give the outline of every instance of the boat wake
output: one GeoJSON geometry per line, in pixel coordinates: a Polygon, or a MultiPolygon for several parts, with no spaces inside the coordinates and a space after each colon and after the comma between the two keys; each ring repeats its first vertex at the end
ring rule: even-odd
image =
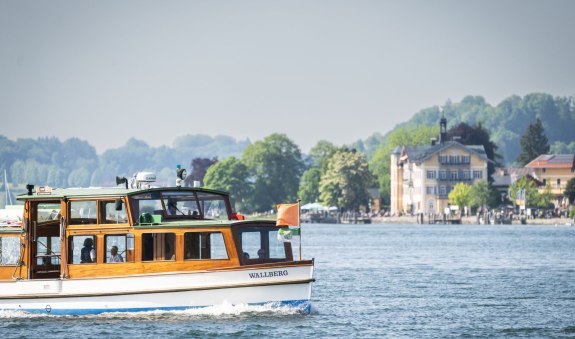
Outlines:
{"type": "Polygon", "coordinates": [[[283,316],[309,314],[309,310],[302,306],[282,305],[275,303],[268,303],[260,305],[236,304],[237,305],[225,303],[219,305],[181,310],[161,310],[138,312],[115,312],[103,313],[95,315],[64,315],[36,314],[15,310],[0,310],[0,319],[21,318],[44,318],[48,317],[69,318],[88,318],[111,319],[155,320],[167,318],[173,319],[186,319],[195,318],[202,319],[216,317],[219,319],[258,316],[283,316]]]}

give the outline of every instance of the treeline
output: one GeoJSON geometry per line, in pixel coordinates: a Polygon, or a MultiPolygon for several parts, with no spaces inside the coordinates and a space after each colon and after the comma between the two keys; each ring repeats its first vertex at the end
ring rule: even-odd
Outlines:
{"type": "MultiPolygon", "coordinates": [[[[176,163],[186,167],[191,174],[187,183],[191,185],[193,180],[203,181],[206,186],[229,191],[235,199],[236,208],[241,211],[258,212],[272,209],[275,203],[295,201],[298,197],[305,203],[318,201],[347,210],[355,210],[368,204],[367,188],[379,187],[384,206],[389,202],[390,153],[396,146],[429,144],[430,138],[439,136],[438,125],[441,114],[439,107],[432,107],[418,113],[408,121],[397,126],[386,135],[376,134],[347,146],[338,147],[327,141],[319,141],[306,156],[286,135],[274,134],[252,144],[249,140],[239,141],[223,136],[213,138],[205,135],[186,136],[177,139],[172,147],[151,147],[143,141],[131,139],[122,147],[108,150],[100,155],[86,142],[74,137],[62,142],[55,138],[21,139],[14,141],[0,136],[0,171],[6,170],[10,183],[45,185],[60,187],[114,186],[117,175],[129,177],[139,171],[154,171],[157,175],[159,185],[174,185],[176,163]]],[[[466,97],[459,103],[446,103],[442,110],[448,121],[448,135],[465,144],[483,144],[491,161],[489,170],[491,174],[495,165],[521,165],[517,160],[522,149],[520,140],[539,117],[552,153],[575,153],[575,143],[572,132],[575,128],[575,104],[573,98],[552,97],[546,94],[531,94],[521,98],[514,95],[493,108],[481,97],[466,97]]]]}
{"type": "MultiPolygon", "coordinates": [[[[535,122],[537,118],[541,119],[551,147],[550,152],[555,153],[575,153],[575,97],[554,97],[548,94],[534,93],[523,97],[512,96],[504,100],[496,106],[490,106],[482,96],[467,96],[458,103],[448,102],[444,104],[443,111],[448,122],[448,128],[463,123],[470,125],[480,125],[490,133],[491,140],[496,144],[503,164],[514,165],[521,151],[519,140],[526,130],[529,124],[535,122]]],[[[396,130],[401,128],[414,129],[420,126],[432,127],[437,125],[441,115],[439,107],[430,107],[419,112],[406,122],[399,124],[391,131],[384,136],[377,133],[366,139],[357,142],[351,146],[365,153],[370,160],[380,145],[388,142],[389,138],[396,130]]]]}
{"type": "Polygon", "coordinates": [[[188,168],[193,158],[201,157],[223,158],[240,155],[251,142],[249,140],[241,141],[225,136],[189,135],[175,139],[173,146],[151,147],[141,140],[131,139],[122,147],[108,150],[101,155],[97,154],[95,148],[85,141],[75,138],[62,141],[56,138],[20,139],[13,141],[0,135],[0,170],[2,175],[6,169],[9,183],[24,184],[28,183],[58,187],[114,186],[117,175],[129,177],[139,171],[153,171],[157,173],[159,183],[164,184],[173,182],[176,163],[188,168]]]}

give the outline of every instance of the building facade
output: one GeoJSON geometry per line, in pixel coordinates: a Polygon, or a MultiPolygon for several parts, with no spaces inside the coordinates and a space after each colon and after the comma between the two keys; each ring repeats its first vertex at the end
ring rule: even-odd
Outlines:
{"type": "Polygon", "coordinates": [[[457,183],[462,182],[471,185],[478,181],[488,179],[488,160],[483,145],[464,145],[456,141],[446,141],[446,121],[443,117],[440,122],[440,136],[438,142],[433,139],[430,145],[420,146],[397,146],[391,154],[390,212],[396,215],[408,213],[442,214],[446,207],[449,207],[448,196],[457,183]]]}
{"type": "Polygon", "coordinates": [[[568,203],[567,199],[564,199],[564,193],[568,181],[575,177],[575,154],[546,154],[538,156],[524,167],[530,169],[533,177],[542,183],[538,188],[541,193],[549,187],[555,199],[555,205],[558,207],[565,207],[568,203]]]}

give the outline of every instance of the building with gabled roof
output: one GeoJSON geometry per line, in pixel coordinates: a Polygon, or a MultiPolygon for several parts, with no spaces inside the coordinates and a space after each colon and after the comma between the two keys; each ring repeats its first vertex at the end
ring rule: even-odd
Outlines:
{"type": "Polygon", "coordinates": [[[556,200],[556,205],[565,207],[568,203],[567,199],[564,199],[564,193],[567,183],[570,179],[575,177],[575,154],[542,154],[524,166],[532,172],[533,177],[542,183],[539,187],[540,191],[547,189],[549,187],[556,200]]]}
{"type": "Polygon", "coordinates": [[[391,153],[390,209],[392,214],[412,213],[441,214],[448,205],[448,195],[453,189],[456,184],[462,182],[471,185],[480,180],[488,180],[487,166],[489,161],[483,145],[464,145],[456,141],[447,141],[446,120],[443,116],[440,121],[440,131],[439,142],[432,138],[430,145],[408,146],[397,146],[391,153]]]}

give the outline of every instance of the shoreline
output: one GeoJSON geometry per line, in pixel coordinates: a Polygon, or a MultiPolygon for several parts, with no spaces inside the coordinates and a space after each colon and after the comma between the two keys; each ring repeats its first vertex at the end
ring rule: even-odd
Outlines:
{"type": "MultiPolygon", "coordinates": [[[[418,224],[416,216],[403,216],[399,217],[375,217],[371,219],[371,224],[418,224]]],[[[536,219],[527,219],[527,223],[524,225],[541,225],[564,226],[575,226],[573,219],[563,218],[550,218],[546,219],[538,218],[536,219]]],[[[478,225],[476,216],[471,216],[469,217],[463,217],[461,221],[461,225],[478,225]]],[[[513,220],[511,225],[522,225],[519,220],[513,220]]],[[[426,221],[422,224],[428,224],[426,221]]]]}

